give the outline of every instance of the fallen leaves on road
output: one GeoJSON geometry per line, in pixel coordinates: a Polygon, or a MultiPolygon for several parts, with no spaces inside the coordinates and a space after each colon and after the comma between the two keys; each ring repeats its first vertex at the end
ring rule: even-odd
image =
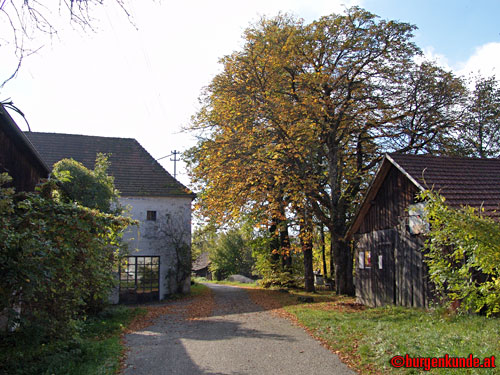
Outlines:
{"type": "Polygon", "coordinates": [[[147,310],[145,314],[136,316],[126,329],[124,333],[130,333],[138,331],[148,327],[153,324],[154,320],[163,315],[168,314],[172,311],[172,306],[167,304],[168,305],[159,305],[139,306],[147,310]]]}
{"type": "Polygon", "coordinates": [[[186,308],[185,315],[188,320],[197,320],[202,318],[211,316],[213,312],[215,307],[215,303],[213,294],[212,290],[207,288],[208,289],[198,296],[196,296],[190,304],[186,308]]]}
{"type": "MultiPolygon", "coordinates": [[[[301,323],[295,315],[286,311],[283,307],[293,305],[300,305],[309,309],[329,311],[337,311],[346,313],[362,311],[366,307],[357,303],[350,297],[327,296],[321,295],[313,297],[318,303],[302,303],[297,300],[297,295],[293,293],[283,293],[276,290],[254,289],[249,289],[248,291],[252,301],[267,310],[276,316],[288,319],[294,324],[301,327],[310,335],[321,343],[325,348],[338,355],[341,360],[351,368],[355,369],[361,359],[357,353],[358,341],[355,337],[352,338],[354,351],[349,353],[345,353],[335,349],[327,340],[321,337],[319,333],[301,323]]],[[[367,373],[376,374],[381,374],[373,366],[365,365],[365,369],[367,373]]]]}

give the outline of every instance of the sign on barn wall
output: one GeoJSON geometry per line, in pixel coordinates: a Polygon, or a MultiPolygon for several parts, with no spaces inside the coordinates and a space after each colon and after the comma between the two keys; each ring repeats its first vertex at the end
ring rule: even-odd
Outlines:
{"type": "Polygon", "coordinates": [[[425,204],[422,202],[410,205],[408,209],[409,217],[408,223],[409,225],[409,229],[410,233],[415,235],[420,234],[427,233],[429,230],[429,226],[428,222],[424,219],[425,217],[425,204]]]}

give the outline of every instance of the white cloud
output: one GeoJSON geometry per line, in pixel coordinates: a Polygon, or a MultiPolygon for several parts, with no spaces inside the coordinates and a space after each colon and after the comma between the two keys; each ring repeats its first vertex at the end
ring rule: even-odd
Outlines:
{"type": "Polygon", "coordinates": [[[495,75],[500,79],[500,43],[493,42],[481,46],[477,48],[472,56],[465,62],[458,64],[455,70],[458,74],[466,76],[466,75],[479,73],[483,76],[488,76],[495,75]]]}
{"type": "Polygon", "coordinates": [[[422,49],[423,54],[422,58],[417,59],[417,62],[420,62],[420,60],[424,60],[431,61],[442,67],[447,70],[452,70],[450,63],[448,59],[445,55],[437,53],[434,48],[435,47],[429,46],[422,49]]]}

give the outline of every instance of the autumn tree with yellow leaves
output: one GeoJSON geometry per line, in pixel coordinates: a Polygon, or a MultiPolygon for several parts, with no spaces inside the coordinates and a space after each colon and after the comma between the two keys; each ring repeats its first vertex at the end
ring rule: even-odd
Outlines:
{"type": "Polygon", "coordinates": [[[288,225],[296,225],[304,257],[306,290],[314,290],[312,267],[312,237],[314,221],[323,223],[331,233],[331,255],[336,292],[353,295],[352,252],[344,237],[358,201],[371,173],[384,152],[416,152],[434,149],[434,142],[456,122],[464,93],[463,84],[450,73],[422,59],[420,50],[411,40],[415,27],[406,23],[383,20],[360,7],[352,7],[343,14],[333,14],[308,24],[302,20],[286,15],[263,19],[245,30],[243,48],[221,59],[223,70],[212,81],[202,96],[202,106],[189,129],[198,132],[200,141],[187,155],[191,174],[200,191],[199,209],[202,214],[216,221],[238,220],[242,215],[251,213],[267,226],[279,241],[279,251],[285,261],[289,250],[288,225]]]}

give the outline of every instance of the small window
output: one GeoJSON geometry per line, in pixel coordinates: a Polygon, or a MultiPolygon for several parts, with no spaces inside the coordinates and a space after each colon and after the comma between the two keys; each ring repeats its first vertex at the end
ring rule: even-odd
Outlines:
{"type": "Polygon", "coordinates": [[[359,269],[363,269],[365,268],[364,263],[365,258],[364,257],[364,251],[363,253],[362,251],[358,253],[358,267],[359,269]]]}
{"type": "Polygon", "coordinates": [[[150,221],[156,221],[157,213],[156,211],[147,211],[147,220],[150,221]]]}

